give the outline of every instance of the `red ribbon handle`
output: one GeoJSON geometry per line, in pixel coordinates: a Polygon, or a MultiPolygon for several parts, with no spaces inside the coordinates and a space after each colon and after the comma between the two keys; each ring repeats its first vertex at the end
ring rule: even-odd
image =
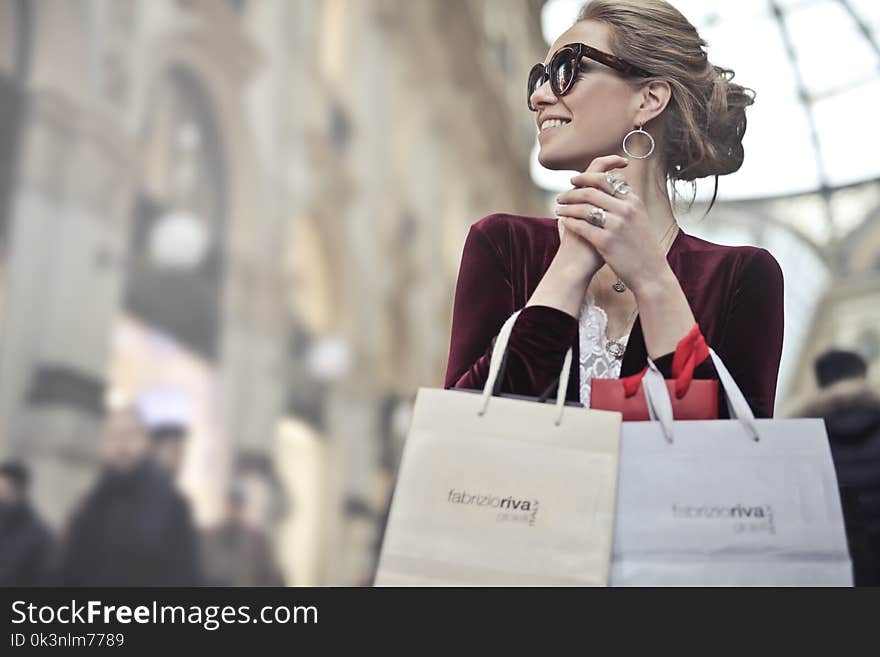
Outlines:
{"type": "Polygon", "coordinates": [[[644,369],[637,373],[628,377],[621,379],[623,384],[624,394],[626,398],[632,397],[637,393],[647,369],[647,365],[644,369]]]}
{"type": "Polygon", "coordinates": [[[675,390],[676,398],[680,399],[686,394],[692,380],[695,367],[709,357],[709,349],[701,332],[698,324],[695,324],[689,332],[678,344],[673,359],[671,371],[675,381],[675,390]]]}
{"type": "MultiPolygon", "coordinates": [[[[674,353],[672,365],[672,375],[675,380],[675,392],[676,398],[680,399],[686,394],[692,380],[695,368],[709,356],[709,349],[696,322],[686,336],[680,340],[674,353]]],[[[622,379],[625,397],[629,398],[635,395],[648,368],[646,367],[638,373],[622,379]]]]}

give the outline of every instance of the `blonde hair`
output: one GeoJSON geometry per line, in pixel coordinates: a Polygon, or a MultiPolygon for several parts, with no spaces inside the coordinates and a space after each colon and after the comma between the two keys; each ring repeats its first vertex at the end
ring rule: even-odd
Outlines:
{"type": "Polygon", "coordinates": [[[732,82],[734,71],[710,64],[706,54],[706,44],[692,24],[673,6],[662,0],[593,0],[582,7],[577,22],[589,20],[605,24],[610,28],[610,45],[614,54],[668,82],[672,91],[668,106],[658,118],[664,130],[663,156],[667,179],[689,181],[711,176],[718,176],[735,172],[741,167],[744,157],[742,139],[746,129],[745,108],[754,103],[754,91],[732,82]]]}

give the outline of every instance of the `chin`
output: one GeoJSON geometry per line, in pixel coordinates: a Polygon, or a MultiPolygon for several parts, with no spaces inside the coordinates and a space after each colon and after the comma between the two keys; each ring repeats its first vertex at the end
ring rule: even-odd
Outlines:
{"type": "Polygon", "coordinates": [[[571,171],[583,171],[589,164],[583,164],[584,160],[588,163],[592,161],[592,157],[585,158],[581,157],[573,157],[569,155],[555,154],[542,149],[538,155],[538,162],[545,168],[550,170],[571,171]]]}

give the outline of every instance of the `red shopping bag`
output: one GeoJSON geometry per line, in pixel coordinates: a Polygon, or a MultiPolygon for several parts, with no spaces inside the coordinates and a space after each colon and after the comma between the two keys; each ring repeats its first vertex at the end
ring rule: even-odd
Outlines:
{"type": "MultiPolygon", "coordinates": [[[[673,416],[676,420],[695,420],[718,419],[719,388],[717,380],[693,380],[693,369],[709,356],[709,351],[697,324],[678,344],[673,358],[672,373],[675,378],[666,382],[672,404],[673,416]]],[[[638,374],[621,379],[592,379],[591,386],[590,405],[592,409],[622,412],[622,421],[646,421],[650,419],[641,382],[647,367],[638,374]]]]}

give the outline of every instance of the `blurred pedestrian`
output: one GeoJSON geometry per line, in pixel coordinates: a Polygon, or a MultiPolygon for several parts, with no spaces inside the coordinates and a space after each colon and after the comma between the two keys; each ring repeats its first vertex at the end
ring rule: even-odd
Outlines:
{"type": "Polygon", "coordinates": [[[48,564],[52,548],[52,536],[50,530],[34,509],[28,498],[29,471],[23,464],[11,461],[0,464],[0,587],[23,586],[36,586],[45,584],[48,564]]]}
{"type": "Polygon", "coordinates": [[[59,577],[61,585],[102,586],[186,586],[199,584],[198,540],[188,503],[176,489],[168,474],[151,458],[146,428],[134,407],[127,407],[109,413],[103,436],[104,469],[72,520],[62,555],[59,577]]]}
{"type": "Polygon", "coordinates": [[[185,425],[174,423],[164,423],[150,428],[149,433],[153,457],[156,462],[169,476],[173,480],[177,479],[181,470],[184,456],[186,440],[189,430],[185,425]]]}
{"type": "Polygon", "coordinates": [[[224,520],[204,534],[203,551],[205,559],[205,575],[208,583],[217,586],[284,586],[284,582],[275,560],[270,540],[265,532],[249,523],[246,516],[247,498],[242,487],[237,485],[230,488],[227,494],[224,520]]]}
{"type": "Polygon", "coordinates": [[[192,420],[192,400],[187,390],[174,386],[155,385],[144,389],[137,397],[135,408],[145,427],[150,438],[152,455],[157,464],[170,475],[173,481],[179,477],[183,463],[186,444],[192,420]]]}
{"type": "Polygon", "coordinates": [[[815,373],[820,389],[819,395],[795,415],[824,418],[837,475],[856,586],[880,586],[880,397],[869,388],[867,381],[867,364],[857,353],[840,350],[829,350],[818,357],[815,363],[815,373]]]}

